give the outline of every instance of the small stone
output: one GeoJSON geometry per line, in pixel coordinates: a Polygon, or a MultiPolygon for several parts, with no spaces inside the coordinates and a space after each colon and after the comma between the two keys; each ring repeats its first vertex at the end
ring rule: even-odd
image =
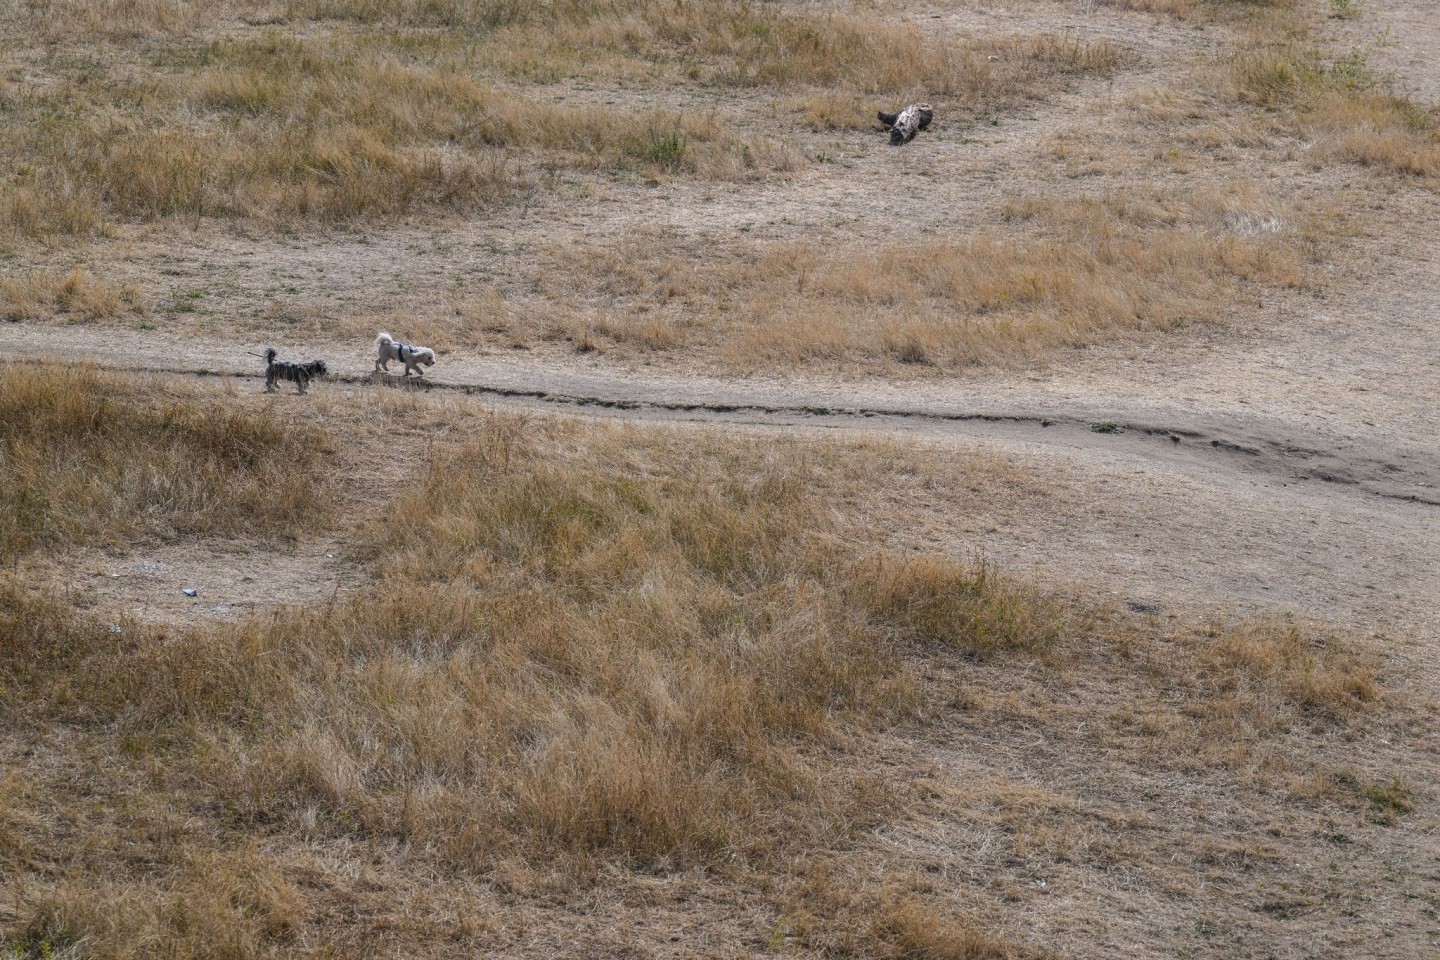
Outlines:
{"type": "Polygon", "coordinates": [[[193,598],[198,596],[198,590],[191,588],[186,588],[181,591],[186,595],[193,598]]]}

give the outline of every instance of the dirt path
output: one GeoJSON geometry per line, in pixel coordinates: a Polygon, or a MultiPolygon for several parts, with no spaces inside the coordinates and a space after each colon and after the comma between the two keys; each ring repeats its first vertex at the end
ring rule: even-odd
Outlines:
{"type": "MultiPolygon", "coordinates": [[[[952,386],[942,400],[932,394],[903,398],[892,388],[870,383],[792,384],[649,376],[503,356],[448,360],[434,368],[424,387],[470,393],[504,407],[697,426],[904,438],[917,444],[966,445],[1000,453],[1069,492],[1051,511],[1016,511],[1001,502],[986,516],[928,511],[938,517],[912,534],[934,550],[983,553],[1013,568],[1062,578],[1125,602],[1216,613],[1269,611],[1342,621],[1362,631],[1392,629],[1434,638],[1438,626],[1430,599],[1440,590],[1440,544],[1431,532],[1440,510],[1440,456],[1433,445],[1400,443],[1382,432],[1358,436],[1328,424],[1151,399],[1124,401],[1102,396],[1080,401],[1015,382],[952,386]]],[[[0,328],[0,350],[10,361],[53,354],[123,369],[232,375],[261,388],[251,358],[224,342],[85,328],[11,327],[0,328]]],[[[397,377],[375,379],[353,352],[333,363],[337,376],[323,389],[354,394],[401,382],[397,377]]],[[[302,402],[282,392],[276,403],[302,402]]]]}

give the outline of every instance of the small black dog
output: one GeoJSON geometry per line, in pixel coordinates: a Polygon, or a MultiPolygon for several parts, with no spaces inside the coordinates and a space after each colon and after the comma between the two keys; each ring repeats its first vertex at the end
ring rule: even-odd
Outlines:
{"type": "Polygon", "coordinates": [[[299,394],[306,394],[308,383],[313,379],[326,376],[328,372],[326,365],[322,360],[314,360],[308,363],[299,363],[277,360],[278,352],[272,347],[265,351],[264,358],[266,362],[266,392],[275,392],[277,380],[285,380],[295,383],[299,394]]]}

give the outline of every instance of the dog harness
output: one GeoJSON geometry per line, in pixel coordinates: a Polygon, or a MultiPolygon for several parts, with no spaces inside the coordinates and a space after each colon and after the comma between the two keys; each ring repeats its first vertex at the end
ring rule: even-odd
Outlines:
{"type": "Polygon", "coordinates": [[[397,344],[397,356],[403,363],[404,359],[404,353],[407,347],[403,344],[397,344]]]}

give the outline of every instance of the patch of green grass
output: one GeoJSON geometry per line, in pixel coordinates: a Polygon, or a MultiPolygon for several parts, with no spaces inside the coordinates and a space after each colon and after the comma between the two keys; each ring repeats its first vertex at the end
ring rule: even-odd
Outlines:
{"type": "Polygon", "coordinates": [[[1361,785],[1358,791],[1360,796],[1370,803],[1372,810],[1385,822],[1393,822],[1398,815],[1411,812],[1414,808],[1414,790],[1396,777],[1388,782],[1380,782],[1361,785]]]}
{"type": "Polygon", "coordinates": [[[678,130],[662,131],[650,130],[648,145],[643,143],[635,153],[642,161],[664,169],[675,171],[681,169],[685,156],[687,141],[684,135],[678,130]]]}
{"type": "Polygon", "coordinates": [[[1337,19],[1355,19],[1361,15],[1363,8],[1362,0],[1330,0],[1331,17],[1337,19]]]}

